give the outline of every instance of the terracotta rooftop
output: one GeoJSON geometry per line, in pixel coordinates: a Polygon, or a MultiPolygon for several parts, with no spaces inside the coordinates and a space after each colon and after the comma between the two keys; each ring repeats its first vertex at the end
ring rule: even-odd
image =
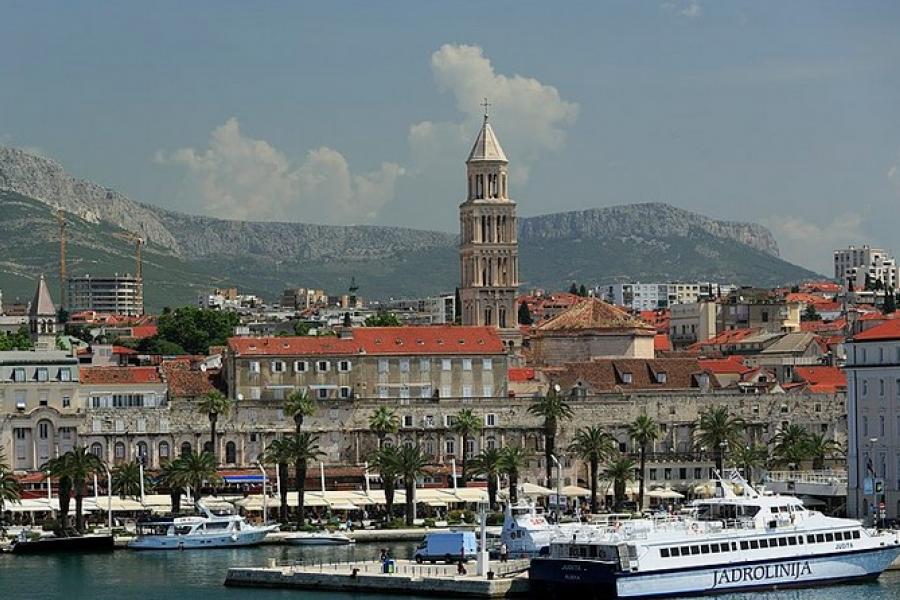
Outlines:
{"type": "Polygon", "coordinates": [[[418,327],[372,327],[353,328],[352,337],[342,338],[331,336],[263,337],[233,337],[228,340],[228,349],[241,356],[297,356],[310,355],[349,356],[363,353],[373,355],[476,355],[505,353],[505,346],[493,327],[422,326],[418,327]]]}
{"type": "Polygon", "coordinates": [[[698,362],[701,369],[717,374],[743,374],[752,370],[744,364],[740,356],[728,356],[730,357],[718,359],[700,359],[698,362]]]}
{"type": "Polygon", "coordinates": [[[809,384],[809,390],[813,392],[826,393],[834,393],[838,391],[845,391],[847,387],[846,374],[840,368],[832,366],[816,366],[804,367],[798,366],[794,368],[794,373],[797,378],[809,384]]]}
{"type": "Polygon", "coordinates": [[[520,382],[535,380],[535,369],[528,367],[523,368],[519,367],[512,367],[508,369],[508,378],[510,382],[520,382]]]}
{"type": "Polygon", "coordinates": [[[214,378],[218,375],[218,371],[209,370],[205,371],[191,369],[189,361],[173,360],[171,361],[164,361],[160,367],[165,375],[170,394],[174,397],[183,398],[192,398],[204,395],[216,389],[213,383],[214,378]]]}
{"type": "Polygon", "coordinates": [[[640,330],[649,335],[655,335],[655,329],[643,321],[632,316],[625,311],[610,304],[595,298],[589,298],[575,305],[539,326],[540,331],[620,330],[640,330]]]}
{"type": "Polygon", "coordinates": [[[656,333],[654,340],[654,349],[657,351],[668,351],[672,350],[672,346],[670,338],[668,334],[664,333],[656,333]]]}
{"type": "Polygon", "coordinates": [[[582,363],[571,363],[566,365],[557,377],[557,382],[566,390],[574,388],[580,380],[594,392],[645,390],[679,390],[699,387],[698,376],[704,372],[697,360],[689,358],[675,359],[603,359],[582,363]]]}
{"type": "Polygon", "coordinates": [[[900,320],[892,319],[853,336],[853,342],[863,341],[894,340],[900,339],[900,320]]]}
{"type": "Polygon", "coordinates": [[[80,371],[80,384],[114,384],[118,385],[137,384],[151,384],[164,383],[156,367],[82,367],[80,371]]]}

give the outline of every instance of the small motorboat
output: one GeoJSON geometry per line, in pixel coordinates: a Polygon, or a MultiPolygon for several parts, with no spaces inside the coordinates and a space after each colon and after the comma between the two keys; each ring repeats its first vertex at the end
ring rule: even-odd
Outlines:
{"type": "Polygon", "coordinates": [[[286,535],[283,539],[286,543],[297,545],[344,545],[353,543],[356,541],[345,534],[338,532],[333,532],[324,531],[320,532],[298,532],[286,535]]]}

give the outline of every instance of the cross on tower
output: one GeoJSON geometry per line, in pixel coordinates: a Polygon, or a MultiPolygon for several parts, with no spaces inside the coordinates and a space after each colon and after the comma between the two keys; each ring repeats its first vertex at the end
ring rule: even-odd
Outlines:
{"type": "Polygon", "coordinates": [[[488,102],[488,98],[484,97],[483,101],[480,105],[484,108],[484,116],[486,120],[488,116],[488,107],[492,104],[488,102]]]}

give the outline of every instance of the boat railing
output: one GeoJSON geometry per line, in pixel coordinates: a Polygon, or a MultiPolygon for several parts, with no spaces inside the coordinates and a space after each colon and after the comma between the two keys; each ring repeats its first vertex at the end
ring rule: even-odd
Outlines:
{"type": "Polygon", "coordinates": [[[771,471],[767,473],[766,480],[770,482],[795,483],[829,485],[846,485],[848,481],[848,477],[846,471],[820,470],[813,471],[771,471]]]}

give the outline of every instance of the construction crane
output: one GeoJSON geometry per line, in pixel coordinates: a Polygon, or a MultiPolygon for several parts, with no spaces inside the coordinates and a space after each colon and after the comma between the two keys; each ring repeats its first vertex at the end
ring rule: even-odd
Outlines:
{"type": "Polygon", "coordinates": [[[142,247],[145,243],[145,240],[135,232],[127,231],[126,232],[113,234],[113,236],[127,242],[133,243],[135,248],[135,279],[140,282],[142,279],[142,247]]]}
{"type": "Polygon", "coordinates": [[[58,224],[60,249],[59,256],[59,285],[60,309],[66,308],[67,284],[66,259],[66,226],[65,213],[61,207],[57,207],[56,212],[56,216],[58,224]]]}

